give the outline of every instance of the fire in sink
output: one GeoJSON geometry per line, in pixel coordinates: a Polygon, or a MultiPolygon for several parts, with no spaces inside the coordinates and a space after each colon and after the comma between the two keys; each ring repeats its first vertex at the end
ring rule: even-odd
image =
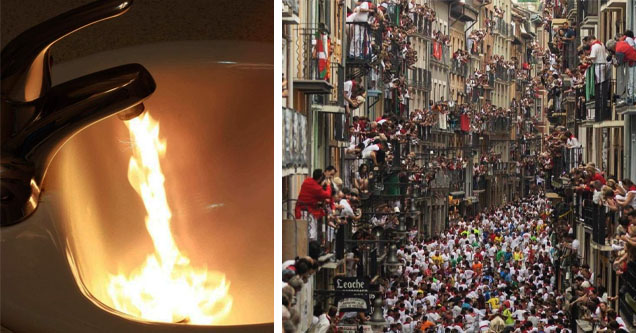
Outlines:
{"type": "Polygon", "coordinates": [[[232,298],[228,292],[229,286],[224,273],[190,266],[190,259],[180,251],[173,237],[170,224],[172,213],[168,203],[164,184],[165,178],[160,166],[160,158],[166,152],[166,142],[159,137],[159,123],[146,113],[141,116],[127,121],[131,140],[132,154],[128,169],[128,180],[138,194],[142,197],[146,212],[145,224],[152,241],[155,251],[147,256],[144,263],[131,272],[111,276],[108,287],[108,292],[114,308],[125,313],[141,318],[154,321],[212,325],[217,323],[229,314],[232,306],[232,298]]]}

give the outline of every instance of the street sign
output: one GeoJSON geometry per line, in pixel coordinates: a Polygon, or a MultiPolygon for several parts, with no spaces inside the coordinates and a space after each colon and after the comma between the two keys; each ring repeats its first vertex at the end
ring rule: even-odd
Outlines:
{"type": "Polygon", "coordinates": [[[373,331],[371,326],[369,325],[338,325],[337,327],[339,333],[372,333],[373,331]]]}
{"type": "Polygon", "coordinates": [[[334,277],[335,301],[340,311],[346,312],[357,311],[362,311],[366,313],[370,312],[369,291],[369,278],[345,277],[334,277]]]}

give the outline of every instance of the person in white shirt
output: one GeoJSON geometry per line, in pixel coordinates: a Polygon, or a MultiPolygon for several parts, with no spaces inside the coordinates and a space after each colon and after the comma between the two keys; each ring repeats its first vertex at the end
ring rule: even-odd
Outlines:
{"type": "Polygon", "coordinates": [[[380,139],[379,139],[375,139],[372,144],[363,149],[362,154],[362,158],[372,160],[374,163],[374,165],[378,165],[377,158],[377,152],[383,149],[381,148],[382,144],[380,139]]]}
{"type": "Polygon", "coordinates": [[[436,304],[437,300],[437,296],[430,293],[428,293],[426,297],[424,297],[428,303],[428,304],[430,307],[434,307],[436,304]]]}
{"type": "Polygon", "coordinates": [[[610,67],[607,61],[607,54],[605,46],[593,36],[589,37],[591,49],[589,58],[595,63],[595,83],[602,85],[596,89],[596,94],[603,93],[599,91],[607,92],[607,97],[598,99],[596,99],[597,103],[596,110],[602,110],[607,108],[607,100],[609,97],[608,77],[610,67]]]}

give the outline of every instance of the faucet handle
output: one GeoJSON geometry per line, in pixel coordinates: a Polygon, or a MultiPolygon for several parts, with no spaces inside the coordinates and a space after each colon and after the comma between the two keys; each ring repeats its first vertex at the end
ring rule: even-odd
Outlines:
{"type": "Polygon", "coordinates": [[[17,102],[31,102],[44,95],[51,86],[50,69],[51,62],[49,50],[54,43],[68,35],[91,24],[123,14],[130,8],[133,0],[99,0],[66,12],[48,20],[25,31],[8,43],[2,51],[0,61],[1,91],[2,99],[17,102]]]}

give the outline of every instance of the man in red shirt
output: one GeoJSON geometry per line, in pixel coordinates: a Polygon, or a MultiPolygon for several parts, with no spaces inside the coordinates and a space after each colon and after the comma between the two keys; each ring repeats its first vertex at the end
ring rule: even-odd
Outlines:
{"type": "Polygon", "coordinates": [[[317,239],[317,220],[326,215],[325,211],[322,207],[322,202],[330,198],[332,194],[331,186],[328,184],[323,185],[324,175],[322,169],[315,169],[312,176],[313,177],[305,179],[301,187],[295,207],[295,218],[299,220],[302,216],[302,211],[307,211],[309,214],[309,238],[313,240],[317,239]]]}
{"type": "Polygon", "coordinates": [[[633,66],[636,61],[636,50],[625,40],[627,36],[622,36],[620,40],[616,42],[614,46],[610,50],[615,52],[617,56],[621,61],[621,63],[628,63],[629,66],[633,66]]]}
{"type": "Polygon", "coordinates": [[[591,183],[596,180],[600,181],[602,185],[605,185],[606,184],[606,180],[605,179],[601,174],[597,172],[595,167],[592,165],[588,165],[586,168],[586,172],[591,175],[590,182],[591,183]]]}

